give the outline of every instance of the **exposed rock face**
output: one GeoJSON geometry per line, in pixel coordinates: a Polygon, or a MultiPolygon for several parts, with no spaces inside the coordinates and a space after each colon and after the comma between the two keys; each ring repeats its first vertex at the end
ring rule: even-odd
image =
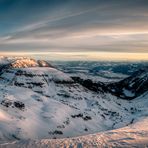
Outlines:
{"type": "Polygon", "coordinates": [[[72,77],[73,80],[78,83],[90,90],[95,92],[99,92],[97,93],[101,92],[102,93],[106,91],[106,88],[104,83],[102,82],[94,82],[90,79],[87,79],[85,80],[79,77],[72,77]]]}
{"type": "Polygon", "coordinates": [[[14,60],[11,64],[10,62],[10,67],[13,68],[22,68],[37,67],[54,67],[52,65],[47,62],[43,60],[37,60],[28,58],[24,58],[22,59],[18,59],[14,60]]]}
{"type": "Polygon", "coordinates": [[[22,60],[19,59],[11,63],[10,66],[13,68],[23,68],[32,67],[36,67],[40,65],[33,59],[29,59],[27,58],[25,59],[20,59],[22,60]]]}

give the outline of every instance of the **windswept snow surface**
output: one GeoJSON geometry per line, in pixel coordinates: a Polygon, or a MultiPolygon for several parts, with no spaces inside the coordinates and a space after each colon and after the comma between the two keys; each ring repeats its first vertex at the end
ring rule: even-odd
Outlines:
{"type": "Polygon", "coordinates": [[[70,148],[83,148],[81,147],[88,148],[113,148],[117,147],[124,148],[130,148],[135,147],[144,148],[148,147],[148,118],[145,118],[133,124],[126,127],[114,130],[103,132],[102,132],[95,134],[84,136],[72,138],[58,139],[50,139],[34,140],[18,141],[14,141],[10,143],[4,143],[0,145],[1,148],[21,148],[19,147],[28,148],[57,148],[61,147],[70,148]]]}

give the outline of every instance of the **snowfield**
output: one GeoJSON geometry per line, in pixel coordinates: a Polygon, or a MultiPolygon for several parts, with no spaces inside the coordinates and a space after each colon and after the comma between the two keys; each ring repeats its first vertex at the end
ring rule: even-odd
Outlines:
{"type": "MultiPolygon", "coordinates": [[[[94,91],[77,82],[68,75],[58,70],[45,61],[36,60],[25,58],[4,58],[4,62],[1,58],[0,85],[0,147],[40,147],[38,148],[45,147],[131,147],[137,146],[144,147],[148,146],[148,93],[147,89],[139,96],[131,100],[122,99],[109,92],[105,91],[104,92],[94,91]]],[[[145,89],[147,84],[147,83],[147,75],[142,80],[145,89]]],[[[123,86],[122,89],[126,95],[131,96],[130,90],[125,90],[123,86]]],[[[140,77],[139,75],[138,84],[140,81],[140,77]]]]}
{"type": "Polygon", "coordinates": [[[102,132],[95,134],[84,136],[72,138],[58,139],[47,139],[37,140],[17,141],[13,141],[15,142],[1,144],[0,148],[21,148],[19,147],[28,148],[57,148],[61,147],[72,148],[76,148],[74,147],[81,148],[83,147],[88,148],[113,148],[117,147],[124,148],[131,148],[133,147],[144,148],[148,147],[148,118],[145,118],[129,126],[122,128],[114,130],[103,132],[102,132]]]}

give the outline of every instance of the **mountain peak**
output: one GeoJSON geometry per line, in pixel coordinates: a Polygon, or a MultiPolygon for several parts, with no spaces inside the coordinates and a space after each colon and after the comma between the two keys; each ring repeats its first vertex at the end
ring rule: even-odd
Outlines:
{"type": "Polygon", "coordinates": [[[11,63],[11,67],[14,68],[21,68],[32,67],[36,67],[40,65],[37,63],[38,62],[33,59],[29,59],[27,58],[25,59],[18,59],[11,63]]]}
{"type": "Polygon", "coordinates": [[[46,61],[42,60],[36,60],[31,58],[27,58],[23,57],[24,58],[16,58],[12,61],[10,63],[10,67],[13,68],[22,68],[37,67],[54,67],[46,61]]]}

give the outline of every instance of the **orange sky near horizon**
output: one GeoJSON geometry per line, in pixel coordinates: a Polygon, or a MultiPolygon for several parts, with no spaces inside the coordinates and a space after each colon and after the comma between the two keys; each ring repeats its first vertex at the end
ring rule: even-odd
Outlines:
{"type": "Polygon", "coordinates": [[[59,60],[64,61],[79,60],[96,61],[148,61],[148,53],[132,53],[114,52],[0,52],[0,55],[3,56],[28,56],[32,57],[45,58],[49,60],[59,60]]]}

